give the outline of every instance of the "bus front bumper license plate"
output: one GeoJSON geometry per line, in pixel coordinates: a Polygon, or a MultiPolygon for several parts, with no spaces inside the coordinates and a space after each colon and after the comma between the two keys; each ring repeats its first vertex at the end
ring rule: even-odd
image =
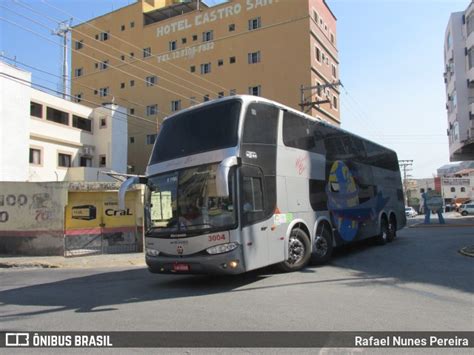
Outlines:
{"type": "Polygon", "coordinates": [[[189,264],[177,263],[175,264],[173,264],[173,271],[182,272],[186,272],[190,271],[190,266],[189,264]]]}

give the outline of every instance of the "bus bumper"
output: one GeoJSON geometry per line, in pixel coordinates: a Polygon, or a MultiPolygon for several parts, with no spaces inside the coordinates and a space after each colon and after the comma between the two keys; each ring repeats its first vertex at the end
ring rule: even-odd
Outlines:
{"type": "Polygon", "coordinates": [[[239,274],[245,272],[244,260],[243,259],[242,247],[240,246],[232,251],[227,253],[212,255],[202,255],[185,257],[170,256],[152,256],[146,255],[146,263],[148,266],[150,272],[161,274],[239,274]],[[230,261],[237,261],[237,267],[230,267],[230,261]],[[176,265],[182,266],[187,265],[189,269],[184,271],[182,267],[178,269],[176,265]]]}

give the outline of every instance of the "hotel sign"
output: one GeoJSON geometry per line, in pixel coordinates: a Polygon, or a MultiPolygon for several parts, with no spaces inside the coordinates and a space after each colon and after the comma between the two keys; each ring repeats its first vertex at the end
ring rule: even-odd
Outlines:
{"type": "Polygon", "coordinates": [[[255,9],[275,4],[279,2],[279,0],[246,0],[245,4],[237,3],[216,9],[204,12],[194,16],[192,19],[185,19],[160,26],[156,30],[157,37],[159,37],[196,27],[238,15],[244,10],[245,11],[249,12],[255,9]]]}

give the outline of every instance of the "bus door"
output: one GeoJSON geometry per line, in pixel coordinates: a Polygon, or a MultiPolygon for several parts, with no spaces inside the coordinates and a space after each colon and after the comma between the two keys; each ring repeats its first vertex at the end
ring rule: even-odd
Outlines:
{"type": "Polygon", "coordinates": [[[265,185],[264,176],[260,168],[244,165],[240,168],[240,182],[241,232],[246,269],[253,269],[268,265],[269,250],[268,245],[268,235],[271,224],[271,219],[266,218],[265,207],[265,185]]]}

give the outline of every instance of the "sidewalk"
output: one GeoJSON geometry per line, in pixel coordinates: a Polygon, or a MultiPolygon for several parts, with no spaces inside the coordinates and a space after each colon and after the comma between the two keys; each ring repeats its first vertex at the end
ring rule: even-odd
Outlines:
{"type": "Polygon", "coordinates": [[[474,216],[462,216],[456,212],[448,212],[443,214],[446,224],[443,225],[439,224],[438,217],[439,216],[431,214],[431,224],[424,224],[424,215],[419,215],[413,218],[407,218],[407,226],[410,228],[419,228],[442,227],[474,227],[474,216]]]}
{"type": "Polygon", "coordinates": [[[144,253],[127,253],[125,254],[106,254],[65,258],[61,256],[0,256],[0,269],[23,268],[68,268],[72,269],[83,268],[100,268],[113,267],[146,266],[144,253]]]}

